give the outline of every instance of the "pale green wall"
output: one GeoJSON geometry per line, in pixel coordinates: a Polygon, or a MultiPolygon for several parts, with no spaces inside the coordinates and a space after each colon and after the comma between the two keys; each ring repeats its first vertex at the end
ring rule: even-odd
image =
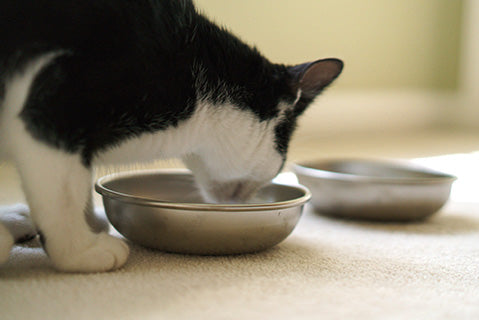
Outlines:
{"type": "Polygon", "coordinates": [[[196,0],[197,6],[212,19],[228,28],[247,42],[255,45],[268,57],[275,62],[296,63],[323,57],[338,57],[344,59],[346,66],[345,72],[337,84],[337,88],[352,89],[452,89],[456,88],[460,37],[462,0],[196,0]]]}

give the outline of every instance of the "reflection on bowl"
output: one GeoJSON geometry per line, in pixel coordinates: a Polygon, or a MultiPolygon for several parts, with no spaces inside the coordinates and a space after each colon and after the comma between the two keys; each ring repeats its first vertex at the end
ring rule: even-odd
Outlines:
{"type": "Polygon", "coordinates": [[[99,179],[95,187],[97,192],[102,195],[106,213],[113,226],[128,239],[144,246],[170,252],[194,254],[234,254],[256,252],[272,247],[282,241],[292,232],[299,220],[304,205],[311,197],[309,191],[301,186],[288,186],[273,183],[261,189],[253,202],[245,204],[212,204],[204,202],[196,188],[192,174],[185,170],[160,170],[133,172],[111,175],[99,179]]]}
{"type": "Polygon", "coordinates": [[[435,213],[445,204],[449,197],[452,184],[456,178],[450,175],[415,166],[407,163],[384,161],[362,160],[324,160],[293,165],[293,170],[297,175],[299,182],[310,189],[313,197],[312,204],[318,212],[325,215],[348,218],[388,221],[406,221],[423,219],[435,213]]]}

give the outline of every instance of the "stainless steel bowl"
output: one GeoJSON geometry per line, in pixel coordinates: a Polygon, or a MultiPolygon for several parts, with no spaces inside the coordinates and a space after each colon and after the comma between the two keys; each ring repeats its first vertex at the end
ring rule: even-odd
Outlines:
{"type": "Polygon", "coordinates": [[[406,221],[423,219],[437,212],[446,202],[450,196],[451,186],[456,178],[450,175],[419,167],[406,163],[383,161],[359,160],[325,160],[293,165],[293,170],[296,174],[300,183],[309,188],[313,194],[312,203],[317,212],[325,215],[348,218],[388,221],[406,221]]]}
{"type": "Polygon", "coordinates": [[[299,186],[288,186],[273,183],[261,189],[251,203],[243,204],[210,204],[203,201],[196,187],[191,173],[185,170],[162,170],[160,171],[142,171],[111,175],[99,179],[95,187],[96,191],[102,195],[106,213],[113,226],[128,239],[144,246],[169,252],[195,254],[206,254],[211,255],[248,253],[260,251],[271,247],[282,241],[292,232],[299,220],[304,204],[312,197],[306,188],[299,186]]]}

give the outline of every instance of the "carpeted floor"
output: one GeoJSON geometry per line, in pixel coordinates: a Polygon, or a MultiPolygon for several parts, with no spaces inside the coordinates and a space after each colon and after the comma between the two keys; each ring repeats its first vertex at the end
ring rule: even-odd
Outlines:
{"type": "MultiPolygon", "coordinates": [[[[277,247],[258,254],[220,257],[206,257],[166,254],[131,245],[131,255],[125,267],[116,272],[100,274],[63,274],[54,271],[44,253],[32,242],[27,246],[16,246],[8,263],[0,267],[0,319],[276,319],[479,319],[479,195],[479,165],[479,154],[459,154],[451,156],[421,159],[416,162],[457,174],[460,179],[454,186],[451,201],[441,212],[425,222],[410,224],[365,223],[327,218],[314,213],[309,206],[293,234],[277,247]]],[[[2,195],[1,204],[18,196],[15,174],[4,168],[0,173],[2,195]]],[[[308,157],[298,153],[297,158],[308,157]]]]}

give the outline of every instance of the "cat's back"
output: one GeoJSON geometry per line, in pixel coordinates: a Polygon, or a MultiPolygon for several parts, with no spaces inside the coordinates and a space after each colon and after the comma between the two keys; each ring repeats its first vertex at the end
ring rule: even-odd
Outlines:
{"type": "Polygon", "coordinates": [[[3,44],[1,50],[3,54],[17,50],[27,50],[34,47],[48,49],[74,49],[79,50],[88,45],[90,49],[95,49],[95,39],[101,39],[110,45],[115,42],[115,33],[128,30],[123,26],[129,25],[134,27],[129,19],[129,15],[123,14],[129,11],[130,1],[118,0],[114,1],[102,0],[95,1],[89,0],[59,0],[55,1],[43,0],[9,0],[0,2],[0,31],[3,44]]]}
{"type": "Polygon", "coordinates": [[[14,56],[28,56],[55,50],[69,51],[85,55],[110,57],[137,46],[152,47],[153,42],[160,38],[165,46],[172,46],[174,39],[171,35],[179,34],[174,29],[182,26],[194,13],[194,8],[191,1],[187,0],[2,0],[0,4],[0,37],[2,44],[0,48],[0,67],[5,70],[5,60],[14,56]]]}
{"type": "Polygon", "coordinates": [[[163,129],[191,115],[195,93],[190,67],[192,50],[187,49],[190,30],[197,16],[191,1],[184,0],[0,0],[0,112],[21,116],[31,134],[51,145],[59,146],[71,152],[83,149],[87,163],[95,151],[132,135],[163,129]],[[12,103],[7,97],[22,96],[25,101],[12,103]],[[21,95],[11,94],[16,87],[23,90],[21,95]],[[117,131],[111,135],[112,128],[117,131]]]}

